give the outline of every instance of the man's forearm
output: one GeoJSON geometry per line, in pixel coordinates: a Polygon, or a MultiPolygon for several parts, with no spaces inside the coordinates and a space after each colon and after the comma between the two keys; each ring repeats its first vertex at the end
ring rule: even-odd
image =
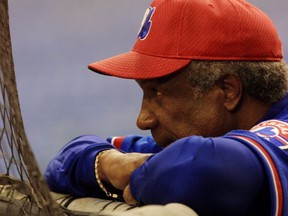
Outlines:
{"type": "Polygon", "coordinates": [[[103,153],[99,159],[99,170],[98,170],[101,180],[108,182],[114,186],[116,188],[122,190],[129,184],[130,178],[131,173],[146,161],[146,159],[152,154],[132,153],[124,153],[120,152],[117,150],[112,149],[107,151],[103,153]]]}

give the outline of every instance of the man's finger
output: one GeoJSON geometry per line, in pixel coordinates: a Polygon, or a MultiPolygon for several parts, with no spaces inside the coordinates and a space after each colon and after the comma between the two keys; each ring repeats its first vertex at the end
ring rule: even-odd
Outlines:
{"type": "Polygon", "coordinates": [[[132,205],[137,205],[138,203],[134,198],[131,193],[130,189],[130,185],[129,185],[124,189],[123,193],[123,197],[126,203],[132,205]]]}

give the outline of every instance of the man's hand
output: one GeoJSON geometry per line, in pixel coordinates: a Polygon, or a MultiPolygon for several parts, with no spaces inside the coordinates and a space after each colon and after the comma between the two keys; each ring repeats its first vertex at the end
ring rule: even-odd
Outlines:
{"type": "Polygon", "coordinates": [[[129,183],[131,173],[146,161],[146,159],[152,154],[130,153],[125,154],[113,149],[114,150],[109,150],[103,153],[99,159],[99,170],[98,170],[101,180],[106,181],[113,185],[116,188],[121,189],[119,190],[124,190],[129,183]]]}
{"type": "Polygon", "coordinates": [[[134,198],[131,193],[130,186],[129,184],[128,187],[127,185],[123,192],[123,197],[126,203],[132,205],[137,205],[138,203],[134,198]]]}

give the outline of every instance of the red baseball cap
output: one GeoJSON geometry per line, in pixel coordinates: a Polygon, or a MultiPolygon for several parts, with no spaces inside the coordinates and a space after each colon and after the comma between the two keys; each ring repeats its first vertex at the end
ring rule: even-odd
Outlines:
{"type": "Polygon", "coordinates": [[[172,73],[186,66],[193,60],[231,60],[264,61],[281,61],[283,57],[282,45],[274,25],[268,16],[263,12],[249,3],[243,0],[154,0],[145,13],[137,39],[132,51],[90,64],[88,68],[96,72],[117,77],[132,79],[148,79],[161,77],[172,73]]]}

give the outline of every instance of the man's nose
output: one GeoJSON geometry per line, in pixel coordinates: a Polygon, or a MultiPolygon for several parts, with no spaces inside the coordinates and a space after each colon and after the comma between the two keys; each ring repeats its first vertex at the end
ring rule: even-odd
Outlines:
{"type": "Polygon", "coordinates": [[[142,130],[148,130],[154,128],[157,124],[157,119],[154,113],[148,109],[142,106],[142,107],[137,119],[137,127],[142,130]]]}

